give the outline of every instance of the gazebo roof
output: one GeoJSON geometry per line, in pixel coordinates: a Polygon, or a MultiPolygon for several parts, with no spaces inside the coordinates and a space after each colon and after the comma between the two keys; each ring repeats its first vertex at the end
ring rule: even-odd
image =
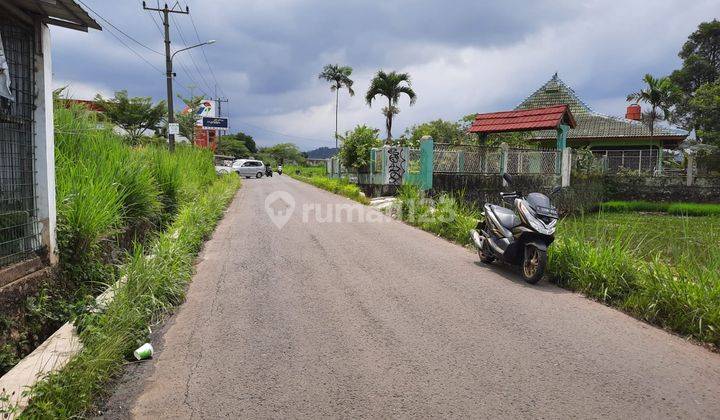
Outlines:
{"type": "Polygon", "coordinates": [[[509,132],[536,131],[537,130],[556,130],[561,124],[565,124],[573,128],[577,125],[568,105],[561,104],[552,106],[522,110],[508,111],[480,114],[477,115],[469,131],[472,133],[487,134],[509,132]]]}

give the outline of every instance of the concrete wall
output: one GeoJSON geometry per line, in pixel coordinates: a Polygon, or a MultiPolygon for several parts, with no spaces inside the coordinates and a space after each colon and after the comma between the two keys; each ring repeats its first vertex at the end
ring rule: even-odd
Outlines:
{"type": "Polygon", "coordinates": [[[692,186],[687,186],[685,176],[654,176],[606,175],[604,179],[606,198],[610,200],[643,200],[657,202],[672,202],[676,201],[706,203],[720,203],[720,177],[695,177],[692,186]]]}
{"type": "MultiPolygon", "coordinates": [[[[573,176],[568,187],[553,197],[553,201],[563,213],[586,211],[593,208],[602,201],[615,200],[643,200],[655,202],[681,202],[720,203],[720,177],[696,177],[692,186],[686,186],[686,177],[678,176],[603,175],[605,176],[573,176]]],[[[548,194],[554,186],[560,185],[560,176],[538,176],[526,175],[513,177],[514,181],[511,187],[503,187],[501,176],[497,175],[434,173],[432,195],[437,195],[446,192],[462,195],[467,201],[480,205],[485,202],[500,203],[499,191],[517,190],[523,193],[534,192],[542,192],[548,194]]]]}
{"type": "Polygon", "coordinates": [[[513,175],[513,184],[509,186],[503,186],[502,176],[498,174],[465,174],[443,173],[434,173],[431,194],[434,196],[444,192],[452,192],[463,196],[468,201],[480,204],[487,202],[500,203],[499,192],[518,191],[523,193],[536,192],[550,193],[553,188],[561,185],[561,177],[557,175],[513,175]]]}
{"type": "Polygon", "coordinates": [[[52,68],[50,31],[46,24],[37,24],[38,31],[37,35],[40,46],[36,53],[35,62],[36,100],[34,141],[36,148],[35,153],[36,189],[38,212],[38,220],[41,227],[41,236],[43,243],[48,248],[48,257],[53,264],[57,260],[56,219],[55,157],[54,150],[54,122],[52,88],[52,68]]]}

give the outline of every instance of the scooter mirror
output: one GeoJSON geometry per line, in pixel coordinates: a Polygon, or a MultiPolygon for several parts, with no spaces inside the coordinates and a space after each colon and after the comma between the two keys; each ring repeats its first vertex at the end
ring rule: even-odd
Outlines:
{"type": "Polygon", "coordinates": [[[502,177],[508,184],[511,184],[512,182],[512,178],[509,174],[505,173],[504,173],[502,177]]]}

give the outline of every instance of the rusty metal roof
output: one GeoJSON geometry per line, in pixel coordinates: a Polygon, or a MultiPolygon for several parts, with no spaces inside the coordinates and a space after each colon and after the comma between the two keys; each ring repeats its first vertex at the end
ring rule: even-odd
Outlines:
{"type": "Polygon", "coordinates": [[[4,8],[15,17],[28,23],[32,23],[33,17],[39,17],[45,23],[64,27],[77,30],[86,31],[90,28],[102,30],[101,26],[77,3],[73,0],[3,0],[0,4],[0,8],[4,8]]]}
{"type": "Polygon", "coordinates": [[[523,110],[507,111],[482,114],[477,115],[469,131],[473,133],[489,134],[494,133],[545,130],[555,130],[562,124],[566,124],[573,128],[577,125],[568,105],[556,105],[555,106],[523,110]]]}

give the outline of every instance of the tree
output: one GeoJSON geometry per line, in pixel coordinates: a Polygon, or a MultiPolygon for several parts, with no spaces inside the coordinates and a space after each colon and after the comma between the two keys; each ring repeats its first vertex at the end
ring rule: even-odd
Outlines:
{"type": "Polygon", "coordinates": [[[404,145],[416,147],[418,146],[422,137],[429,136],[436,142],[441,143],[449,143],[456,144],[469,143],[472,138],[467,132],[467,129],[459,122],[455,122],[440,119],[415,125],[407,129],[400,141],[404,145]]]}
{"type": "Polygon", "coordinates": [[[233,135],[237,140],[241,141],[250,152],[252,154],[258,153],[258,149],[256,143],[253,138],[253,137],[249,135],[242,132],[239,132],[233,135]]]}
{"type": "Polygon", "coordinates": [[[697,134],[704,142],[720,146],[720,81],[713,83],[707,83],[701,86],[696,90],[693,98],[689,101],[689,105],[692,110],[698,128],[697,134]]]}
{"type": "Polygon", "coordinates": [[[678,55],[683,61],[682,68],[673,72],[669,77],[678,88],[671,99],[674,110],[671,121],[689,130],[708,131],[700,123],[696,117],[696,109],[691,103],[698,89],[705,84],[712,84],[720,80],[720,23],[717,19],[710,22],[704,22],[699,25],[697,30],[690,35],[678,55]]]}
{"type": "Polygon", "coordinates": [[[229,135],[227,136],[222,136],[218,141],[217,146],[216,153],[222,155],[227,155],[232,156],[236,158],[246,158],[251,156],[251,152],[243,141],[237,138],[237,135],[229,135]]]}
{"type": "Polygon", "coordinates": [[[401,94],[405,94],[409,97],[411,107],[416,101],[417,97],[411,86],[410,76],[406,73],[398,73],[394,71],[387,73],[380,70],[373,79],[369,88],[366,94],[366,101],[368,106],[372,106],[372,102],[378,95],[386,97],[388,101],[388,106],[383,108],[382,112],[386,119],[387,138],[386,143],[392,144],[392,124],[393,116],[398,114],[400,110],[397,106],[401,94]]]}
{"type": "Polygon", "coordinates": [[[356,170],[368,166],[370,159],[370,149],[374,147],[380,147],[382,143],[378,136],[379,130],[368,127],[365,125],[359,125],[351,132],[347,132],[343,139],[342,146],[339,151],[339,158],[343,166],[347,168],[355,168],[356,170]]]}
{"type": "Polygon", "coordinates": [[[352,74],[353,69],[348,66],[342,66],[329,64],[324,67],[322,72],[319,74],[319,78],[332,83],[331,88],[336,94],[335,121],[335,147],[338,148],[338,119],[339,97],[339,92],[343,87],[347,88],[349,95],[354,97],[354,90],[352,89],[353,81],[349,76],[352,74]]]}
{"type": "Polygon", "coordinates": [[[304,163],[305,161],[300,151],[296,145],[292,143],[282,143],[272,146],[260,149],[259,153],[266,157],[262,160],[273,160],[277,163],[304,163]]]}
{"type": "Polygon", "coordinates": [[[642,102],[647,103],[650,107],[649,111],[645,112],[643,116],[649,128],[651,137],[653,136],[655,123],[660,120],[667,119],[670,115],[670,99],[673,94],[673,84],[668,77],[658,78],[654,78],[651,74],[646,74],[643,80],[646,86],[642,89],[627,96],[627,101],[634,101],[636,104],[642,102]]]}
{"type": "Polygon", "coordinates": [[[111,121],[125,131],[127,140],[130,144],[135,145],[139,144],[142,136],[148,130],[153,130],[157,129],[167,112],[166,102],[160,101],[154,106],[150,97],[129,97],[126,90],[116,92],[113,98],[103,98],[100,94],[95,97],[96,104],[103,109],[105,116],[111,121]]]}
{"type": "Polygon", "coordinates": [[[203,96],[196,96],[188,98],[184,98],[178,94],[178,97],[184,101],[186,108],[176,114],[176,120],[179,125],[180,130],[180,134],[190,140],[190,142],[194,144],[195,140],[195,126],[196,128],[198,118],[197,113],[199,107],[203,99],[203,96]]]}

